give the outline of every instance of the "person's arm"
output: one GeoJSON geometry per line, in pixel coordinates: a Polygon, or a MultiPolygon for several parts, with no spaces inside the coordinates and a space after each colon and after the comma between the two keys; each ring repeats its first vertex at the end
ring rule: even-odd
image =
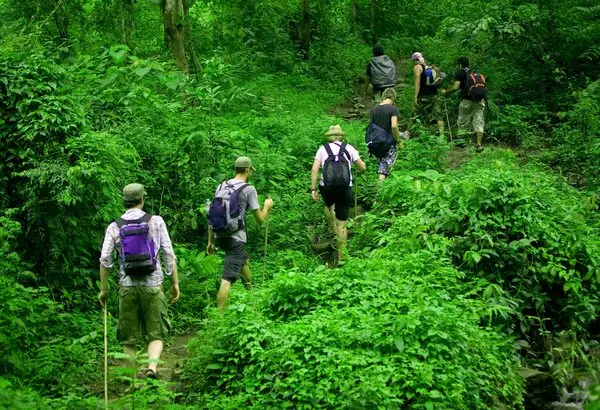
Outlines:
{"type": "Polygon", "coordinates": [[[447,96],[445,95],[451,94],[459,90],[460,89],[461,81],[455,81],[452,87],[448,89],[445,89],[441,91],[442,96],[447,96]]]}
{"type": "Polygon", "coordinates": [[[109,287],[108,283],[109,271],[113,266],[113,252],[115,247],[114,232],[116,228],[116,224],[109,225],[106,231],[101,252],[99,272],[100,282],[100,293],[98,294],[98,298],[101,305],[104,309],[109,293],[109,287]]]}
{"type": "Polygon", "coordinates": [[[108,297],[109,291],[108,285],[109,269],[105,267],[101,262],[100,264],[99,274],[101,283],[100,286],[100,292],[98,298],[100,303],[103,308],[106,306],[106,301],[108,297]]]}
{"type": "Polygon", "coordinates": [[[354,163],[357,168],[359,172],[364,173],[366,170],[366,165],[364,161],[362,159],[358,158],[358,159],[354,161],[354,163]]]}
{"type": "Polygon", "coordinates": [[[414,104],[417,105],[418,103],[418,97],[420,90],[420,84],[421,74],[423,70],[423,69],[420,64],[416,64],[413,69],[414,75],[414,86],[415,90],[414,97],[414,104]]]}
{"type": "Polygon", "coordinates": [[[160,236],[160,248],[163,254],[167,274],[171,277],[170,298],[170,303],[174,303],[179,299],[180,295],[177,266],[176,263],[176,258],[170,238],[164,220],[158,216],[154,216],[157,220],[160,236]]]}
{"type": "Polygon", "coordinates": [[[396,142],[398,143],[400,138],[400,134],[398,126],[398,117],[396,116],[392,116],[391,119],[391,127],[392,133],[396,142]]]}
{"type": "Polygon", "coordinates": [[[321,164],[321,162],[319,158],[315,158],[311,171],[311,195],[314,200],[317,201],[319,200],[319,194],[317,188],[317,184],[318,174],[321,164]]]}
{"type": "Polygon", "coordinates": [[[208,241],[206,253],[210,255],[215,253],[214,234],[213,229],[212,231],[212,226],[208,225],[208,241]]]}
{"type": "Polygon", "coordinates": [[[269,213],[269,212],[273,205],[273,201],[271,198],[267,198],[264,202],[262,210],[261,208],[257,209],[253,211],[255,218],[258,223],[262,223],[267,217],[269,213]]]}
{"type": "Polygon", "coordinates": [[[170,303],[172,304],[176,302],[179,298],[180,296],[179,284],[178,279],[178,272],[176,264],[174,264],[171,271],[171,278],[170,299],[170,303]]]}

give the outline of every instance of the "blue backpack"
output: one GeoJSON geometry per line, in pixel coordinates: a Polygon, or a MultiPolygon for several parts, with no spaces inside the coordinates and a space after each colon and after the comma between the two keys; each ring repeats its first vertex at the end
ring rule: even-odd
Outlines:
{"type": "Polygon", "coordinates": [[[366,130],[365,141],[367,145],[369,153],[379,159],[384,157],[395,143],[393,135],[385,130],[385,129],[375,124],[371,120],[366,130]]]}
{"type": "Polygon", "coordinates": [[[210,204],[208,211],[208,222],[214,232],[223,232],[232,233],[244,228],[244,221],[242,217],[239,201],[239,195],[250,184],[242,184],[237,190],[235,186],[224,181],[219,187],[212,202],[210,204]]]}
{"type": "Polygon", "coordinates": [[[115,222],[119,228],[120,244],[119,252],[122,266],[126,275],[131,276],[144,276],[153,273],[156,269],[157,261],[155,249],[155,244],[150,234],[149,222],[153,215],[145,214],[142,218],[135,220],[126,220],[121,218],[115,222]]]}

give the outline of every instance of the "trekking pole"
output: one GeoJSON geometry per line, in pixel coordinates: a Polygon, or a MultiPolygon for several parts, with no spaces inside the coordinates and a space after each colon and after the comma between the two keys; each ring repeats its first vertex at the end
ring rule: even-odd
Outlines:
{"type": "Polygon", "coordinates": [[[447,105],[445,97],[444,99],[444,103],[446,118],[447,119],[448,129],[450,137],[450,142],[453,142],[452,132],[451,129],[451,125],[449,119],[447,108],[447,105]]]}
{"type": "Polygon", "coordinates": [[[266,270],[267,256],[268,236],[268,230],[269,216],[268,213],[265,222],[265,228],[264,243],[264,247],[263,268],[263,279],[264,281],[266,270]]]}
{"type": "Polygon", "coordinates": [[[104,306],[103,312],[104,320],[104,401],[105,403],[104,408],[107,409],[108,407],[108,362],[107,358],[108,354],[107,327],[107,305],[108,301],[106,299],[104,306]]]}

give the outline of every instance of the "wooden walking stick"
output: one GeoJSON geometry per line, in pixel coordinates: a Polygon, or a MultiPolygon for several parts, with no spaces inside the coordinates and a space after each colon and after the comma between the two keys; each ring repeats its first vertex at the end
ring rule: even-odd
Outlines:
{"type": "Polygon", "coordinates": [[[447,108],[446,100],[444,97],[444,103],[445,111],[448,127],[448,129],[450,137],[450,142],[454,141],[453,140],[451,129],[451,125],[449,119],[447,108]]]}
{"type": "Polygon", "coordinates": [[[103,312],[104,320],[104,399],[105,404],[104,406],[106,410],[108,407],[108,358],[107,360],[108,354],[107,325],[107,305],[108,301],[106,299],[104,306],[103,312]]]}
{"type": "Polygon", "coordinates": [[[266,270],[267,256],[268,236],[268,231],[269,215],[268,213],[265,222],[265,227],[264,244],[264,248],[263,269],[263,279],[264,281],[266,270]]]}

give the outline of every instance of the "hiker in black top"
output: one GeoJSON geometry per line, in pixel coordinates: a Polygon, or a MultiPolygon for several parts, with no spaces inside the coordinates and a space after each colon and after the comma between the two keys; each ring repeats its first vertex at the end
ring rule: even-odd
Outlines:
{"type": "MultiPolygon", "coordinates": [[[[207,254],[214,254],[217,247],[225,252],[223,273],[219,290],[217,294],[217,306],[222,312],[225,308],[229,293],[234,282],[241,277],[243,282],[247,289],[251,289],[252,277],[245,246],[247,241],[245,226],[233,232],[214,232],[209,224],[207,254]]],[[[247,184],[246,188],[239,191],[239,202],[240,212],[244,212],[241,218],[245,223],[246,211],[253,212],[256,222],[261,223],[266,219],[273,204],[273,200],[269,198],[265,199],[262,210],[259,205],[257,191],[253,186],[248,184],[254,170],[251,159],[243,156],[236,159],[235,164],[235,177],[225,182],[238,189],[243,185],[247,184]]]]}
{"type": "Polygon", "coordinates": [[[459,135],[472,132],[474,131],[476,136],[476,149],[479,153],[482,149],[482,143],[484,132],[485,121],[484,116],[485,100],[475,101],[470,98],[468,93],[467,84],[470,70],[469,65],[469,59],[463,56],[457,59],[458,70],[455,75],[455,80],[453,85],[450,89],[442,90],[441,94],[444,96],[460,90],[460,99],[458,121],[459,135]]]}
{"type": "Polygon", "coordinates": [[[372,85],[374,102],[379,103],[381,100],[381,93],[387,88],[394,87],[397,79],[395,66],[391,58],[384,54],[383,46],[375,44],[373,48],[373,56],[367,65],[365,75],[366,73],[365,92],[370,82],[372,85]]]}
{"type": "Polygon", "coordinates": [[[343,248],[347,239],[347,233],[346,226],[353,197],[352,188],[353,183],[350,165],[355,164],[360,172],[366,171],[366,164],[361,160],[358,152],[353,146],[343,142],[344,133],[338,124],[330,127],[327,133],[328,143],[321,146],[317,151],[311,171],[311,195],[314,201],[319,201],[319,191],[323,197],[325,213],[330,226],[336,238],[338,254],[337,263],[341,261],[343,253],[343,248]],[[318,192],[317,187],[318,175],[321,168],[323,168],[318,192]],[[331,163],[335,160],[336,164],[331,163]]]}
{"type": "Polygon", "coordinates": [[[403,146],[400,138],[400,134],[398,126],[399,110],[395,105],[396,97],[396,91],[392,88],[387,88],[382,94],[382,101],[371,110],[370,114],[370,118],[373,123],[379,126],[392,134],[396,144],[391,147],[387,154],[380,158],[380,163],[378,169],[379,179],[380,181],[388,177],[397,156],[397,148],[401,149],[403,146]]]}
{"type": "MultiPolygon", "coordinates": [[[[425,74],[426,65],[425,60],[420,52],[414,52],[411,57],[415,64],[413,69],[415,89],[414,96],[414,119],[419,118],[424,125],[428,125],[433,123],[437,123],[440,135],[443,135],[444,127],[443,115],[441,105],[441,101],[438,97],[438,91],[439,85],[427,85],[427,78],[425,74]]],[[[412,118],[409,122],[409,129],[412,129],[412,118]]]]}

